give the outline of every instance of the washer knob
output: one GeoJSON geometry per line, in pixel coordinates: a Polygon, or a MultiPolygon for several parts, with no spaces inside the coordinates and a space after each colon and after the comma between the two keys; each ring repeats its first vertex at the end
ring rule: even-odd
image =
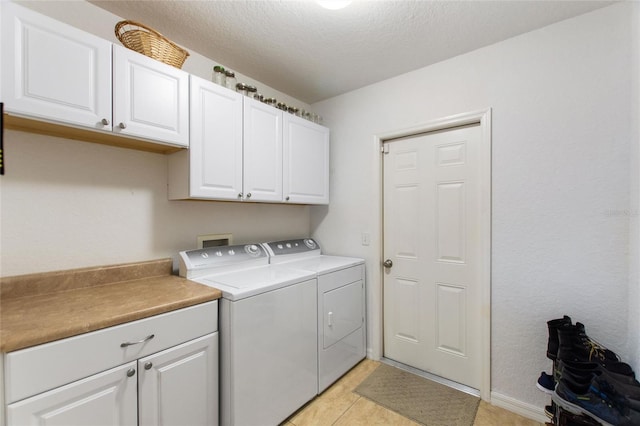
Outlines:
{"type": "Polygon", "coordinates": [[[254,244],[250,244],[252,245],[246,245],[245,248],[246,252],[251,255],[258,255],[260,251],[258,246],[254,244]]]}
{"type": "Polygon", "coordinates": [[[306,246],[310,249],[316,249],[317,247],[317,245],[313,239],[305,239],[304,242],[306,246]]]}

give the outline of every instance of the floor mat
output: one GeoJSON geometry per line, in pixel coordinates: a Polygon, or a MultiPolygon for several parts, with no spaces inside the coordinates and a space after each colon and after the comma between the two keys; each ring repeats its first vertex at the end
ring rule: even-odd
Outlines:
{"type": "Polygon", "coordinates": [[[391,366],[381,363],[354,391],[376,403],[424,425],[431,426],[472,426],[480,400],[479,398],[391,366]]]}

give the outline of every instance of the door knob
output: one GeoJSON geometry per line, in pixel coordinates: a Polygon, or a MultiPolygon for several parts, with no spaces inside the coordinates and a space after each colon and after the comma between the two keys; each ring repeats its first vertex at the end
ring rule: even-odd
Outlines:
{"type": "Polygon", "coordinates": [[[383,262],[383,266],[386,268],[391,268],[393,265],[393,263],[391,259],[388,259],[383,262]]]}

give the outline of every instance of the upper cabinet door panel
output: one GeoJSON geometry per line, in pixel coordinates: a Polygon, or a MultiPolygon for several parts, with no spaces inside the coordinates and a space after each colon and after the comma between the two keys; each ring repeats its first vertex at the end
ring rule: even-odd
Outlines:
{"type": "Polygon", "coordinates": [[[217,199],[238,199],[242,189],[242,167],[243,163],[242,128],[243,99],[242,95],[200,78],[191,75],[190,118],[191,122],[190,162],[190,197],[217,199]]]}
{"type": "Polygon", "coordinates": [[[6,111],[27,116],[97,129],[111,130],[111,43],[107,41],[9,2],[2,2],[2,39],[1,43],[2,57],[2,93],[6,111]]]}
{"type": "Polygon", "coordinates": [[[289,114],[285,114],[283,143],[284,157],[284,166],[283,189],[285,200],[293,203],[316,204],[329,204],[329,156],[330,132],[328,128],[289,114]]]}
{"type": "Polygon", "coordinates": [[[244,198],[248,201],[282,201],[282,119],[283,115],[282,111],[258,101],[244,97],[244,198]]]}
{"type": "Polygon", "coordinates": [[[182,146],[189,146],[189,75],[183,71],[120,46],[114,44],[113,49],[114,64],[113,68],[114,90],[113,100],[114,132],[151,139],[182,146]]]}

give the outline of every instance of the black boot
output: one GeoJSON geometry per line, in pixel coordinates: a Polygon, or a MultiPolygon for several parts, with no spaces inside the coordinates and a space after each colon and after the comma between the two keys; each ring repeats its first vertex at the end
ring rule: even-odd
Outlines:
{"type": "Polygon", "coordinates": [[[595,362],[601,365],[605,368],[613,372],[634,377],[634,372],[628,364],[622,363],[614,352],[607,349],[603,346],[592,340],[584,333],[584,326],[580,325],[566,325],[562,326],[557,329],[558,333],[559,343],[557,358],[562,361],[577,362],[595,362]]]}
{"type": "Polygon", "coordinates": [[[558,328],[567,325],[571,325],[571,318],[564,314],[564,318],[551,320],[547,322],[548,328],[548,338],[547,357],[554,361],[557,359],[557,354],[559,346],[558,328]]]}

